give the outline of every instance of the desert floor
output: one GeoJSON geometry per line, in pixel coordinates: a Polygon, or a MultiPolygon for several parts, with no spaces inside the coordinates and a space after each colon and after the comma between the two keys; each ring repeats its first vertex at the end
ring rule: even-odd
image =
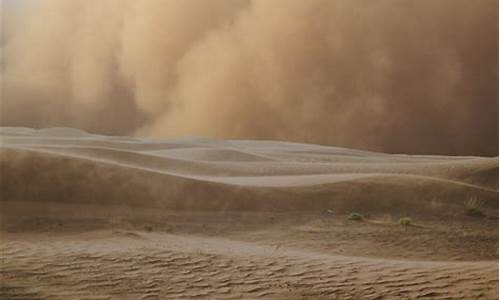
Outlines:
{"type": "Polygon", "coordinates": [[[393,155],[335,147],[271,141],[218,140],[197,138],[158,140],[93,135],[75,129],[59,128],[36,130],[25,128],[1,128],[0,172],[0,299],[373,299],[498,299],[498,158],[393,155]],[[400,225],[401,218],[410,218],[410,225],[400,225]],[[353,212],[362,215],[361,220],[352,220],[353,212]]]}

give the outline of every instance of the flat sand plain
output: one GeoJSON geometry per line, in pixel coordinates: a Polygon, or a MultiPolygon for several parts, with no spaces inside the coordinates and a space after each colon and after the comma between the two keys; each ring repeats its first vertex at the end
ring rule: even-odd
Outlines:
{"type": "Polygon", "coordinates": [[[195,138],[160,140],[96,135],[69,128],[40,129],[4,127],[0,129],[1,144],[0,151],[0,299],[421,299],[498,299],[498,158],[432,156],[377,153],[337,147],[273,141],[222,140],[195,138]],[[399,225],[401,218],[411,218],[408,226],[399,225]],[[363,220],[349,220],[352,213],[360,214],[363,220]]]}

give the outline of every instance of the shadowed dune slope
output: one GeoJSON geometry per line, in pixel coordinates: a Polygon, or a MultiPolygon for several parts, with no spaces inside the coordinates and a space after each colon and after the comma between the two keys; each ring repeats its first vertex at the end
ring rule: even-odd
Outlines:
{"type": "Polygon", "coordinates": [[[498,158],[393,155],[326,146],[269,141],[216,140],[199,138],[163,140],[146,140],[135,138],[99,136],[68,128],[37,129],[1,128],[0,171],[0,193],[2,201],[36,201],[155,207],[168,209],[265,211],[270,210],[317,210],[334,209],[347,211],[361,208],[382,212],[390,208],[392,211],[417,209],[430,211],[462,209],[465,201],[472,196],[481,199],[486,207],[498,211],[498,158]]]}

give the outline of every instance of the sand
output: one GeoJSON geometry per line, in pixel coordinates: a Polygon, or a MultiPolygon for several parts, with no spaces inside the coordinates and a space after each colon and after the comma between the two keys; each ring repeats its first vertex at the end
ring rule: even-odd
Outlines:
{"type": "Polygon", "coordinates": [[[40,129],[1,127],[0,168],[1,248],[0,299],[13,299],[338,299],[498,299],[498,158],[389,154],[326,146],[274,141],[221,140],[198,138],[156,140],[90,134],[80,130],[68,128],[40,129]],[[355,212],[364,216],[362,221],[349,220],[348,216],[355,212]],[[412,218],[409,227],[398,224],[401,217],[412,218]]]}

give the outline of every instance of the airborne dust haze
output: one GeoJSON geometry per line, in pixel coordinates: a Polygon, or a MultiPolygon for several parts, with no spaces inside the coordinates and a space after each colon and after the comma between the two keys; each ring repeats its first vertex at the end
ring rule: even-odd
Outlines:
{"type": "Polygon", "coordinates": [[[2,71],[1,125],[41,127],[54,126],[72,126],[100,133],[162,137],[196,135],[225,138],[276,139],[329,144],[392,152],[498,155],[498,0],[392,0],[372,1],[350,0],[153,0],[149,1],[117,0],[25,0],[19,1],[3,0],[1,53],[2,71]]]}

